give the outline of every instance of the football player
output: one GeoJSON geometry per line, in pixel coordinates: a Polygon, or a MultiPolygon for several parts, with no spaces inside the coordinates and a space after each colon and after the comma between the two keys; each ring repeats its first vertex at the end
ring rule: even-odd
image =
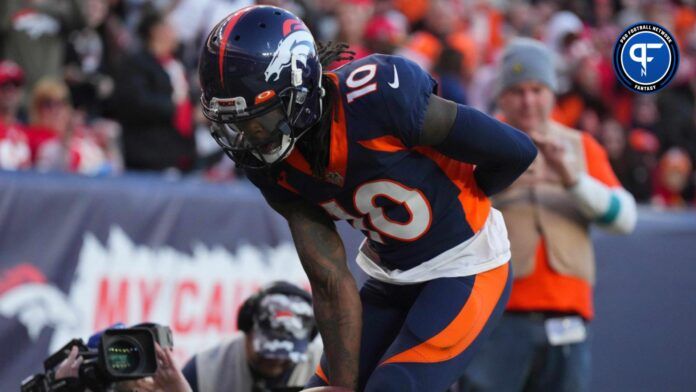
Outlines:
{"type": "Polygon", "coordinates": [[[302,20],[282,9],[268,6],[251,6],[225,17],[209,34],[201,54],[199,69],[204,114],[213,122],[210,133],[257,187],[271,206],[287,219],[300,259],[311,283],[318,327],[325,345],[325,354],[309,386],[329,385],[368,391],[443,391],[458,377],[499,316],[507,300],[510,285],[509,246],[505,225],[499,212],[491,208],[489,197],[512,183],[536,157],[536,148],[526,135],[472,108],[438,98],[434,80],[415,64],[399,56],[373,55],[349,63],[330,73],[321,68],[348,55],[345,45],[317,45],[302,20]],[[356,261],[370,277],[359,293],[347,266],[344,248],[333,221],[343,219],[366,235],[356,261]]]}

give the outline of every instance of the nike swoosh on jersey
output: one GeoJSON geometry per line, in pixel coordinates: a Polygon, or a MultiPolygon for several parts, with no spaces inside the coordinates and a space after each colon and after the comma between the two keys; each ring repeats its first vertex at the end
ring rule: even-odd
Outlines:
{"type": "Polygon", "coordinates": [[[397,89],[399,86],[399,79],[397,69],[395,65],[393,65],[394,73],[394,81],[390,83],[388,83],[389,86],[395,89],[397,89]]]}

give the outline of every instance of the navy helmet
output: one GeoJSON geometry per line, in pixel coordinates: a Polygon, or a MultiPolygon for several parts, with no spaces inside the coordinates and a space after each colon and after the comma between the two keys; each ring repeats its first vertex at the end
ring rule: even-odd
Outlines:
{"type": "Polygon", "coordinates": [[[320,119],[322,110],[321,101],[324,91],[321,85],[322,69],[315,41],[305,24],[298,17],[283,9],[270,6],[251,6],[239,10],[227,16],[213,28],[206,40],[200,56],[199,73],[202,90],[201,102],[205,116],[212,121],[211,134],[223,149],[240,167],[253,168],[265,168],[287,157],[297,140],[320,119]]]}

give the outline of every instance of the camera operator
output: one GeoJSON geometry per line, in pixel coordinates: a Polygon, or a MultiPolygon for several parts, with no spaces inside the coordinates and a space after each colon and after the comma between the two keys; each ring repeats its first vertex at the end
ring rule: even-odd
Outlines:
{"type": "Polygon", "coordinates": [[[258,293],[247,299],[240,309],[238,316],[238,327],[243,333],[211,349],[197,354],[185,365],[183,372],[194,392],[228,391],[235,392],[287,391],[300,390],[312,375],[320,359],[322,348],[320,341],[313,341],[317,334],[312,308],[311,295],[298,287],[286,282],[279,281],[267,286],[258,293]]]}
{"type": "Polygon", "coordinates": [[[141,323],[127,329],[124,324],[119,323],[91,336],[86,344],[79,338],[73,339],[60,349],[44,360],[45,373],[39,373],[29,377],[22,382],[21,391],[26,392],[114,392],[136,391],[145,392],[190,392],[191,389],[183,375],[172,359],[173,337],[169,327],[153,323],[141,323]]]}
{"type": "MultiPolygon", "coordinates": [[[[158,366],[157,370],[154,376],[135,380],[116,382],[113,389],[117,392],[130,392],[134,391],[143,392],[190,392],[191,389],[183,375],[174,363],[171,348],[164,349],[157,343],[155,343],[158,366]]],[[[79,379],[79,368],[83,361],[83,357],[79,356],[79,352],[77,346],[73,346],[68,357],[59,365],[55,372],[54,379],[57,380],[70,378],[79,379]]]]}

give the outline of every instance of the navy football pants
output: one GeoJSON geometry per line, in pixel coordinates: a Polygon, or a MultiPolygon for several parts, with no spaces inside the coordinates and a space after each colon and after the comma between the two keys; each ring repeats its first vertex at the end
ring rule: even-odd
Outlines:
{"type": "MultiPolygon", "coordinates": [[[[372,279],[368,280],[360,291],[363,309],[363,324],[359,370],[359,391],[403,391],[444,391],[461,376],[470,360],[499,318],[508,300],[511,283],[511,268],[508,263],[497,268],[472,276],[437,279],[415,285],[392,285],[372,279]]],[[[315,374],[309,382],[308,387],[329,385],[330,375],[324,355],[315,374]]]]}

